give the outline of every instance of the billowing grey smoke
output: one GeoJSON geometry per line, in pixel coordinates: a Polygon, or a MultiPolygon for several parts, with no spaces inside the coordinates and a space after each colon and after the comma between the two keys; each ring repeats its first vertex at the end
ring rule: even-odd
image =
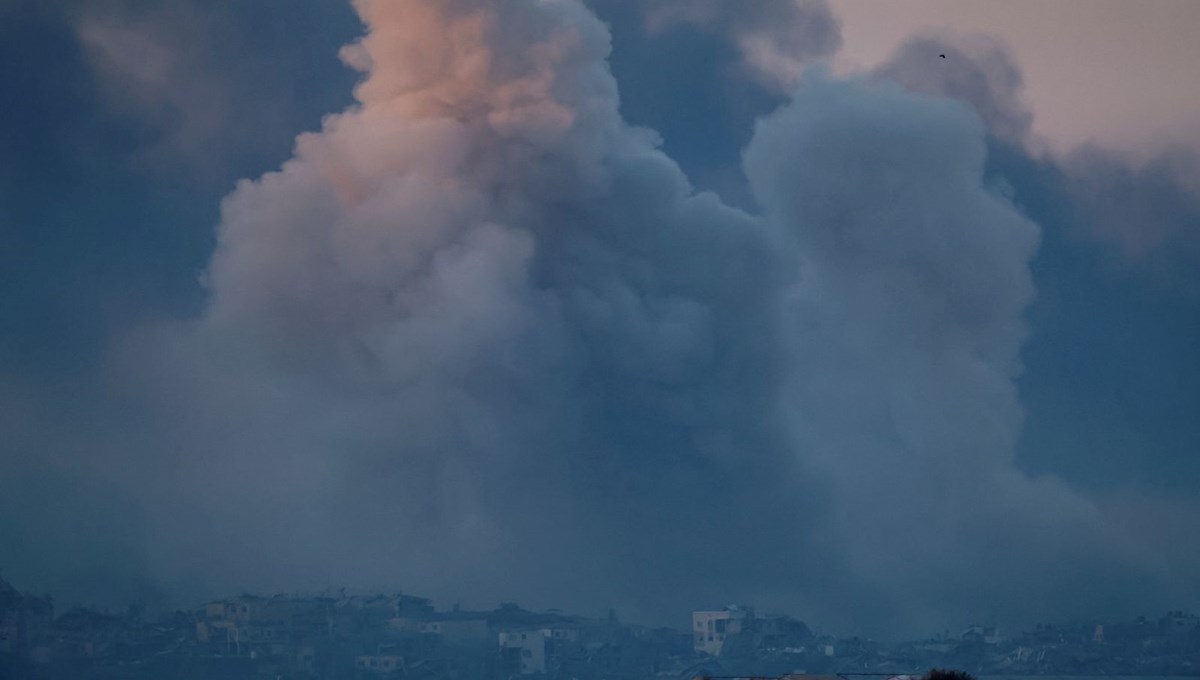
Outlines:
{"type": "MultiPolygon", "coordinates": [[[[230,372],[268,371],[252,388],[268,394],[237,412],[264,410],[289,439],[250,452],[240,436],[218,446],[241,476],[272,476],[272,465],[285,469],[286,485],[272,479],[266,488],[317,494],[354,540],[318,563],[363,582],[401,579],[479,598],[508,592],[536,603],[580,602],[600,608],[615,597],[625,608],[659,615],[735,595],[736,581],[784,583],[815,558],[801,530],[817,495],[786,446],[776,396],[788,359],[779,335],[778,296],[788,272],[765,224],[691,190],[677,167],[653,147],[651,134],[626,127],[617,116],[615,84],[606,69],[607,32],[577,4],[515,3],[497,12],[467,5],[359,5],[373,32],[345,58],[371,72],[357,92],[363,106],[330,119],[322,133],[303,137],[283,172],[244,185],[226,201],[219,248],[209,272],[214,299],[190,341],[212,344],[230,372]],[[667,588],[685,572],[689,589],[667,588]]],[[[256,484],[209,479],[227,507],[245,503],[245,516],[261,516],[256,484]]],[[[269,440],[253,422],[225,428],[269,440]]]]}
{"type": "Polygon", "coordinates": [[[138,370],[149,428],[107,462],[140,475],[154,570],[228,590],[349,585],[399,587],[481,603],[512,597],[535,606],[599,609],[611,604],[635,617],[678,623],[689,609],[746,599],[844,629],[902,634],[977,617],[1014,621],[1128,609],[1176,584],[1157,550],[1110,526],[1099,508],[1054,480],[1024,478],[1010,462],[1022,414],[1014,386],[1038,229],[983,186],[984,127],[967,106],[894,87],[809,73],[792,102],[760,124],[745,163],[762,217],[730,208],[712,194],[697,193],[651,134],[621,121],[606,28],[577,1],[357,1],[369,34],[342,56],[365,73],[355,105],[297,141],[295,155],[278,171],[239,185],[223,204],[218,247],[205,277],[212,298],[202,317],[130,339],[116,374],[123,382],[138,370]]]}
{"type": "Polygon", "coordinates": [[[914,37],[902,45],[890,58],[871,73],[874,78],[891,80],[912,91],[954,98],[969,104],[984,122],[989,136],[1039,157],[1063,178],[1072,204],[1073,238],[1101,241],[1119,253],[1118,261],[1137,265],[1160,282],[1195,293],[1200,287],[1193,273],[1200,254],[1200,160],[1195,149],[1177,146],[1160,149],[1142,161],[1099,144],[1090,144],[1063,154],[1051,154],[1032,133],[1032,114],[1021,94],[1023,78],[1015,56],[1000,42],[988,36],[943,34],[914,37]],[[947,54],[947,60],[938,59],[939,54],[947,54]]]}
{"type": "Polygon", "coordinates": [[[836,50],[841,41],[837,21],[824,0],[762,0],[750,4],[729,0],[665,0],[644,5],[646,27],[652,32],[668,30],[675,25],[694,25],[722,36],[736,47],[743,60],[744,73],[770,87],[789,94],[799,81],[805,64],[812,59],[827,56],[836,50]]]}
{"type": "Polygon", "coordinates": [[[1139,546],[1109,532],[1097,508],[1053,479],[1029,480],[1014,469],[1012,459],[1022,415],[1013,380],[1020,370],[1018,351],[1026,333],[1021,314],[1034,295],[1028,264],[1036,249],[1038,230],[1002,198],[983,189],[984,127],[957,102],[914,96],[894,86],[812,81],[803,87],[792,104],[763,121],[747,154],[747,171],[769,218],[795,234],[801,277],[787,308],[794,360],[788,397],[798,453],[825,474],[835,494],[833,524],[849,552],[848,566],[857,577],[887,593],[870,604],[917,627],[932,626],[947,616],[1008,618],[1007,601],[1047,615],[1083,614],[1074,585],[1118,599],[1135,593],[1129,567],[1143,561],[1139,546]]]}
{"type": "Polygon", "coordinates": [[[755,119],[783,104],[796,86],[805,65],[830,57],[841,44],[840,27],[827,4],[821,0],[762,0],[750,3],[733,0],[697,0],[638,2],[623,0],[587,0],[587,5],[610,26],[614,41],[609,63],[621,93],[620,111],[628,122],[652,128],[663,137],[663,149],[678,163],[696,187],[717,192],[726,204],[749,207],[753,202],[741,168],[741,152],[749,141],[755,119]]]}
{"type": "Polygon", "coordinates": [[[985,36],[926,35],[909,39],[888,60],[874,71],[874,76],[892,80],[913,91],[955,98],[970,103],[992,134],[1010,143],[1020,144],[1028,141],[1033,116],[1020,96],[1022,81],[1021,71],[1005,46],[996,39],[985,36]]]}
{"type": "Polygon", "coordinates": [[[234,2],[113,0],[101,3],[80,0],[54,0],[43,5],[59,5],[55,12],[71,23],[94,80],[90,85],[103,100],[105,113],[123,115],[140,122],[136,164],[174,173],[184,170],[227,191],[230,172],[246,172],[286,152],[292,131],[316,125],[331,103],[338,108],[348,103],[349,77],[327,54],[355,35],[357,23],[348,6],[316,0],[296,0],[283,12],[263,2],[234,2]]]}
{"type": "Polygon", "coordinates": [[[1181,289],[1192,295],[1200,294],[1200,278],[1196,274],[1200,259],[1200,152],[1187,148],[1169,148],[1140,163],[1119,153],[1094,146],[1079,148],[1066,157],[1061,164],[1076,206],[1081,227],[1076,234],[1101,240],[1121,254],[1120,261],[1127,266],[1131,263],[1149,271],[1157,283],[1181,289]]]}

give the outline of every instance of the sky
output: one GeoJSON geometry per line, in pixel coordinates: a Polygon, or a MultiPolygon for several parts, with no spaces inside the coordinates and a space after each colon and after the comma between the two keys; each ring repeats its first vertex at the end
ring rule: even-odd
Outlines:
{"type": "Polygon", "coordinates": [[[1200,134],[1200,86],[1182,65],[1200,58],[1184,27],[1200,18],[1189,2],[1078,2],[1046,3],[668,0],[405,0],[263,2],[8,0],[0,11],[0,309],[0,568],[9,582],[70,604],[186,606],[231,593],[353,588],[411,592],[482,608],[504,601],[683,626],[690,611],[741,602],[794,615],[823,630],[903,639],[984,621],[1012,629],[1047,621],[1125,619],[1200,605],[1200,459],[1200,134]]]}
{"type": "Polygon", "coordinates": [[[1054,150],[1062,154],[1083,143],[1096,143],[1128,153],[1143,161],[1162,148],[1200,139],[1200,88],[1184,85],[1195,78],[1189,70],[1196,56],[1191,33],[1200,18],[1200,7],[1189,0],[1151,0],[1142,3],[1119,0],[1015,0],[1006,4],[953,0],[900,0],[884,3],[867,0],[829,0],[833,13],[841,20],[843,47],[833,61],[844,70],[878,65],[914,33],[984,34],[1003,41],[1019,59],[1023,78],[1023,94],[1035,114],[1032,131],[1054,150]]]}

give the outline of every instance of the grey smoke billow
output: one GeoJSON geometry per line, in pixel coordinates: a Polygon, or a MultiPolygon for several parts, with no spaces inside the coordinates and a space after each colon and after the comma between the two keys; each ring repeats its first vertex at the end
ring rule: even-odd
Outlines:
{"type": "Polygon", "coordinates": [[[113,0],[101,3],[72,0],[52,0],[58,13],[75,31],[81,58],[86,59],[93,91],[102,104],[101,115],[122,116],[138,123],[137,148],[134,164],[217,184],[226,192],[231,173],[259,172],[265,158],[277,163],[294,131],[316,125],[330,103],[339,107],[348,103],[351,80],[328,55],[358,29],[353,12],[344,4],[307,0],[289,3],[286,13],[262,2],[175,0],[113,0]]]}
{"type": "Polygon", "coordinates": [[[913,91],[959,99],[970,104],[986,125],[989,133],[1010,143],[1021,144],[1029,140],[1033,115],[1021,97],[1022,75],[1019,67],[1005,45],[997,39],[983,35],[960,36],[935,34],[916,36],[909,39],[885,62],[872,72],[875,77],[892,80],[913,91]],[[940,59],[939,54],[946,54],[946,59],[940,59]]]}
{"type": "MultiPolygon", "coordinates": [[[[679,169],[652,146],[650,133],[626,127],[616,114],[616,87],[605,66],[608,34],[576,4],[515,4],[496,14],[473,7],[360,5],[373,32],[346,60],[373,69],[357,91],[363,107],[330,119],[322,133],[300,138],[297,158],[255,184],[245,184],[226,201],[218,252],[208,273],[214,297],[192,340],[212,344],[227,361],[268,367],[264,380],[299,406],[258,406],[304,430],[294,451],[241,454],[238,440],[213,446],[235,458],[234,469],[287,466],[288,494],[309,483],[356,540],[327,559],[364,554],[360,544],[378,546],[382,558],[332,568],[369,581],[408,576],[448,594],[494,596],[523,583],[513,595],[535,602],[621,603],[636,612],[686,611],[697,592],[722,601],[739,573],[767,575],[777,583],[813,559],[795,543],[815,511],[758,521],[782,504],[804,512],[820,490],[809,490],[782,438],[772,396],[783,367],[774,308],[782,271],[764,224],[705,195],[692,195],[679,169]],[[759,535],[761,559],[710,560],[718,546],[742,535],[759,535]],[[691,592],[666,588],[687,565],[704,565],[691,592]],[[389,55],[388,49],[410,50],[442,71],[412,71],[408,55],[389,55]],[[297,480],[307,464],[320,470],[297,480]],[[444,47],[442,33],[462,41],[444,47]]],[[[226,488],[219,504],[236,507],[240,491],[226,488]]],[[[250,498],[245,515],[262,514],[250,498]]],[[[318,556],[330,542],[314,542],[318,556]]]]}
{"type": "Polygon", "coordinates": [[[832,54],[839,46],[841,41],[838,23],[824,0],[763,0],[750,4],[729,0],[667,0],[640,5],[646,28],[653,33],[668,30],[677,25],[692,25],[719,35],[736,48],[741,58],[743,75],[757,80],[769,87],[789,94],[799,80],[806,62],[832,54]]]}
{"type": "Polygon", "coordinates": [[[204,274],[209,303],[197,318],[142,329],[119,342],[107,378],[130,415],[97,443],[88,468],[139,501],[146,570],[166,582],[202,583],[213,593],[346,586],[404,589],[483,606],[501,599],[594,612],[612,605],[627,617],[679,625],[691,609],[747,601],[845,631],[904,636],[978,619],[1025,622],[1154,605],[1194,588],[1194,563],[1057,479],[1026,477],[1011,462],[1022,415],[1015,387],[1039,229],[984,184],[985,125],[967,106],[938,96],[812,71],[795,84],[792,100],[759,123],[745,157],[745,172],[762,214],[750,214],[694,187],[649,131],[621,120],[606,27],[578,1],[356,2],[368,32],[342,59],[365,73],[354,105],[297,139],[294,155],[277,171],[243,182],[223,201],[217,248],[204,274]]]}
{"type": "Polygon", "coordinates": [[[1141,162],[1126,157],[1122,154],[1093,145],[1074,150],[1061,163],[1082,226],[1075,236],[1094,239],[1112,247],[1124,267],[1134,266],[1147,271],[1159,285],[1182,290],[1193,296],[1200,294],[1200,280],[1195,273],[1200,262],[1200,153],[1190,148],[1168,148],[1141,162]]]}
{"type": "Polygon", "coordinates": [[[1028,479],[1012,466],[1022,415],[1014,381],[1020,370],[1018,351],[1026,334],[1022,313],[1034,295],[1028,264],[1036,249],[1039,232],[1002,197],[984,188],[984,130],[980,121],[955,102],[916,96],[895,87],[809,82],[790,106],[763,120],[747,153],[747,172],[770,218],[795,230],[801,275],[789,316],[796,356],[786,401],[792,405],[797,451],[825,474],[838,499],[833,517],[854,574],[888,594],[871,605],[918,628],[979,616],[1013,620],[1007,602],[1022,601],[1023,616],[1085,615],[1079,592],[1105,592],[1106,606],[1133,606],[1152,589],[1138,589],[1136,575],[1155,572],[1139,542],[1108,529],[1108,522],[1092,503],[1052,478],[1028,479]]]}
{"type": "Polygon", "coordinates": [[[1139,160],[1095,142],[1059,155],[1046,151],[1032,131],[1032,114],[1021,93],[1023,78],[1015,56],[1001,41],[985,35],[930,34],[912,37],[870,74],[874,78],[891,80],[912,91],[954,98],[970,105],[985,124],[989,136],[1039,158],[1063,178],[1072,203],[1073,238],[1109,245],[1119,261],[1146,271],[1161,284],[1194,293],[1199,289],[1193,274],[1200,250],[1196,237],[1200,223],[1200,162],[1194,149],[1178,146],[1165,147],[1139,160]],[[936,57],[944,52],[948,58],[943,62],[936,57]]]}
{"type": "MultiPolygon", "coordinates": [[[[1007,196],[1014,195],[1005,174],[1033,166],[1040,171],[1022,179],[1013,200],[1031,205],[1046,218],[1050,252],[1039,255],[1038,281],[1050,287],[1050,299],[1037,304],[1038,336],[1033,340],[1035,374],[1025,378],[1022,386],[1035,392],[1039,431],[1026,441],[1020,468],[1045,470],[1078,456],[1074,483],[1104,478],[1106,465],[1137,465],[1148,474],[1170,473],[1171,460],[1116,434],[1149,411],[1163,416],[1147,433],[1160,440],[1187,440],[1191,433],[1162,426],[1176,407],[1186,408],[1186,388],[1177,393],[1143,387],[1129,392],[1121,372],[1141,373],[1146,384],[1158,373],[1174,374],[1173,385],[1187,384],[1190,361],[1168,350],[1155,360],[1146,355],[1148,347],[1186,343],[1195,308],[1185,300],[1195,286],[1186,264],[1193,256],[1196,179],[1193,151],[1168,148],[1143,164],[1099,147],[1083,148],[1062,156],[1048,152],[1031,131],[1031,114],[1021,95],[1021,71],[1014,56],[1003,45],[985,36],[915,36],[870,75],[872,80],[892,80],[910,90],[956,99],[971,107],[985,126],[989,149],[1018,162],[1001,160],[989,181],[1007,196]],[[1103,256],[1087,255],[1089,241],[1121,250],[1121,267],[1178,290],[1165,296],[1161,285],[1145,314],[1133,314],[1127,300],[1148,298],[1126,271],[1119,282],[1101,274],[1110,267],[1103,256]],[[1072,396],[1070,405],[1047,403],[1046,396],[1063,389],[1063,379],[1091,361],[1096,365],[1085,386],[1072,378],[1073,388],[1096,396],[1092,402],[1072,396]],[[1078,416],[1099,402],[1115,405],[1111,423],[1087,423],[1078,416]],[[1118,338],[1112,342],[1087,340],[1068,328],[1106,328],[1101,334],[1118,338]],[[1049,449],[1044,435],[1050,423],[1064,434],[1049,449]],[[1082,341],[1096,345],[1086,350],[1075,344],[1082,341]],[[947,53],[944,67],[936,54],[947,53]]],[[[1185,497],[1161,492],[1162,484],[1141,485],[1125,477],[1089,490],[1088,501],[1105,508],[1102,521],[1114,536],[1122,532],[1146,539],[1134,550],[1168,576],[1169,586],[1156,597],[1154,588],[1128,580],[1095,590],[1105,594],[1104,607],[1130,607],[1136,593],[1150,601],[1187,601],[1196,594],[1196,562],[1167,537],[1178,522],[1195,516],[1194,504],[1185,497]]],[[[1104,570],[1089,558],[1069,568],[1082,575],[1097,576],[1104,570]]],[[[1024,589],[1022,578],[1010,581],[1024,589]]]]}
{"type": "Polygon", "coordinates": [[[696,188],[717,192],[724,202],[743,208],[754,204],[741,169],[741,153],[749,140],[755,119],[783,104],[793,91],[805,66],[831,57],[841,44],[840,25],[827,4],[821,0],[765,0],[749,3],[732,0],[690,0],[662,2],[628,2],[624,0],[588,0],[587,5],[612,28],[613,48],[608,64],[621,89],[620,113],[629,123],[652,128],[663,137],[663,149],[680,165],[696,188]]]}

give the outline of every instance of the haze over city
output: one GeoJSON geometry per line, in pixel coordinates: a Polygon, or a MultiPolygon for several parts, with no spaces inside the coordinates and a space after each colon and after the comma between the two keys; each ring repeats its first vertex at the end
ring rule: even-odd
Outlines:
{"type": "Polygon", "coordinates": [[[242,592],[405,592],[485,611],[505,602],[686,629],[693,613],[745,602],[844,633],[901,641],[979,623],[1020,631],[1048,621],[1127,621],[1200,606],[1200,184],[1199,2],[860,2],[856,0],[384,0],[267,2],[0,0],[0,569],[6,582],[69,606],[187,608],[242,592]]]}

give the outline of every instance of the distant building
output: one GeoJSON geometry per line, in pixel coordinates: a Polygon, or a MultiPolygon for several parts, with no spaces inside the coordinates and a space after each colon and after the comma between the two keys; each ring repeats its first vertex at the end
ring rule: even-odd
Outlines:
{"type": "Polygon", "coordinates": [[[138,631],[127,621],[119,617],[82,608],[74,608],[55,619],[52,625],[54,656],[61,659],[93,659],[112,656],[125,657],[129,655],[138,631]]]}
{"type": "Polygon", "coordinates": [[[993,626],[988,626],[972,625],[963,631],[961,635],[961,640],[967,642],[980,642],[989,645],[997,645],[1001,640],[998,629],[993,626]]]}
{"type": "Polygon", "coordinates": [[[420,618],[406,617],[392,617],[386,620],[387,629],[393,633],[406,634],[415,634],[423,632],[423,627],[428,623],[420,618]]]}
{"type": "Polygon", "coordinates": [[[569,625],[558,625],[541,628],[541,632],[547,639],[562,642],[579,642],[581,637],[581,630],[579,626],[569,625]]]}
{"type": "Polygon", "coordinates": [[[499,633],[499,645],[502,659],[509,668],[523,675],[528,675],[545,673],[547,668],[546,659],[546,648],[547,636],[545,630],[533,629],[529,630],[503,631],[499,633]]]}
{"type": "Polygon", "coordinates": [[[728,636],[740,633],[754,617],[752,608],[733,605],[719,611],[694,611],[692,618],[693,622],[692,629],[695,651],[713,656],[718,656],[728,636]]]}
{"type": "Polygon", "coordinates": [[[0,653],[9,654],[21,657],[28,656],[38,643],[45,640],[53,618],[53,606],[49,598],[40,598],[20,593],[0,577],[0,653]]]}
{"type": "Polygon", "coordinates": [[[485,614],[477,614],[462,612],[441,613],[427,621],[421,622],[418,627],[419,632],[436,635],[447,642],[458,643],[485,642],[491,639],[491,631],[485,614]]]}
{"type": "Polygon", "coordinates": [[[334,632],[333,601],[329,599],[277,596],[263,597],[245,595],[228,600],[210,602],[204,606],[204,617],[194,623],[197,642],[207,646],[210,652],[226,656],[275,656],[298,657],[296,642],[303,639],[329,638],[334,632]]]}
{"type": "Polygon", "coordinates": [[[402,656],[394,655],[376,654],[378,655],[360,655],[355,658],[355,665],[357,669],[368,672],[382,674],[390,673],[404,669],[404,661],[402,656]]]}
{"type": "Polygon", "coordinates": [[[1184,634],[1200,630],[1200,620],[1195,616],[1186,614],[1182,611],[1171,611],[1159,621],[1161,631],[1168,634],[1184,634]]]}

